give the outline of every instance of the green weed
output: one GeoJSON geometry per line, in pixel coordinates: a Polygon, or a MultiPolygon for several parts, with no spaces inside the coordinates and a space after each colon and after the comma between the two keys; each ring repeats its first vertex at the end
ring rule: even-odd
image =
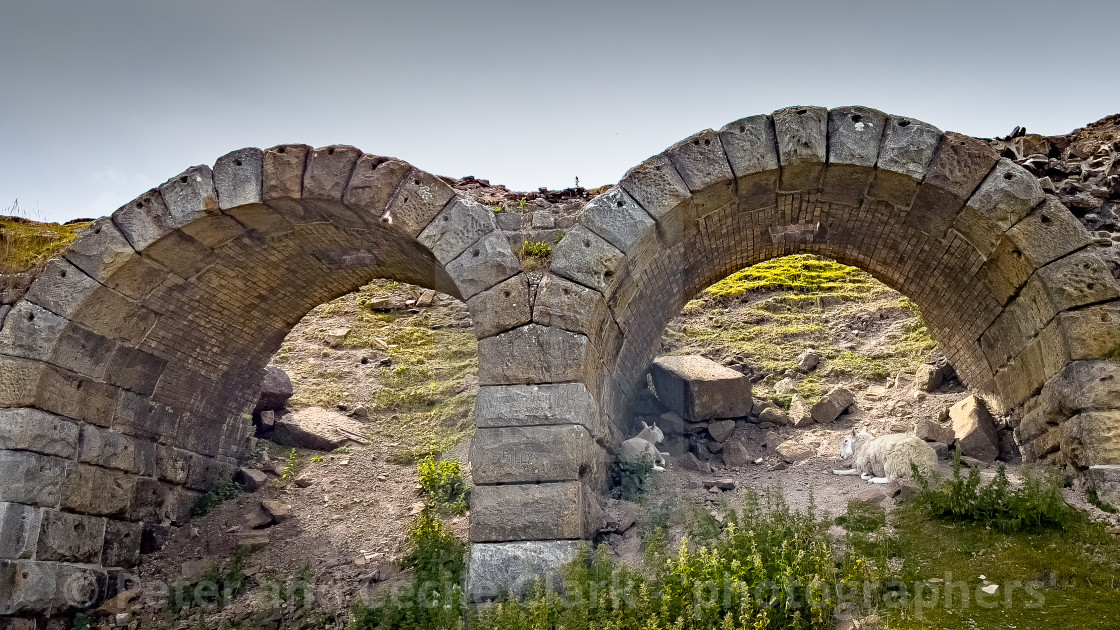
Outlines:
{"type": "Polygon", "coordinates": [[[457,514],[465,514],[469,505],[470,488],[463,479],[460,462],[452,460],[437,461],[430,455],[419,462],[418,467],[419,484],[426,495],[429,505],[437,509],[451,511],[457,514]]]}
{"type": "Polygon", "coordinates": [[[195,501],[190,510],[191,516],[196,518],[204,516],[212,511],[221,504],[236,497],[239,491],[238,486],[233,482],[231,477],[225,477],[218,482],[214,487],[205,493],[195,501]]]}

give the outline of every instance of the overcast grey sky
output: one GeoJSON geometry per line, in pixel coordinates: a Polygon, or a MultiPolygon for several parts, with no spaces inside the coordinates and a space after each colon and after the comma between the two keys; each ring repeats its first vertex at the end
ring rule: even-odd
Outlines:
{"type": "Polygon", "coordinates": [[[1120,4],[1114,0],[1071,3],[1005,0],[736,2],[727,0],[474,1],[85,0],[0,0],[0,211],[18,197],[25,214],[56,220],[104,215],[191,165],[206,163],[235,148],[301,142],[318,146],[341,143],[404,159],[428,171],[458,177],[471,174],[523,190],[564,186],[613,184],[631,166],[693,132],[789,105],[867,105],[975,136],[1004,135],[1018,124],[1039,133],[1063,133],[1120,110],[1120,80],[1116,63],[1120,4]]]}

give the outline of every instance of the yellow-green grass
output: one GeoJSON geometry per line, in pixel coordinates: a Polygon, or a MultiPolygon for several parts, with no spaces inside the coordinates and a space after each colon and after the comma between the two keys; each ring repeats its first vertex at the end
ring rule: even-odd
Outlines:
{"type": "Polygon", "coordinates": [[[78,223],[67,225],[52,223],[40,223],[16,217],[0,217],[0,273],[15,273],[29,270],[42,265],[48,260],[64,251],[80,232],[87,227],[90,223],[78,223]]]}

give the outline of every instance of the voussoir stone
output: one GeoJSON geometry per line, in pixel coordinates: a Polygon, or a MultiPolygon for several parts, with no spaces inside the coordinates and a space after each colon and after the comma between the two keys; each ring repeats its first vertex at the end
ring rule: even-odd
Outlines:
{"type": "Polygon", "coordinates": [[[468,247],[496,229],[494,213],[490,208],[463,197],[455,197],[420,234],[417,240],[429,249],[442,264],[448,264],[464,252],[468,247]]]}
{"type": "Polygon", "coordinates": [[[717,418],[732,418],[748,416],[752,408],[751,383],[743,374],[700,356],[666,356],[655,359],[650,369],[657,396],[662,403],[690,422],[717,418]]]}
{"type": "Polygon", "coordinates": [[[851,205],[859,205],[871,183],[887,116],[880,111],[865,107],[853,106],[833,109],[828,113],[828,164],[825,171],[821,194],[821,199],[851,205]]]}
{"type": "Polygon", "coordinates": [[[600,339],[599,335],[609,323],[610,315],[604,298],[598,291],[553,274],[547,274],[542,279],[537,289],[532,316],[533,321],[544,326],[551,326],[586,335],[591,339],[600,339]]]}
{"type": "Polygon", "coordinates": [[[466,301],[470,311],[475,334],[478,338],[485,338],[528,323],[531,319],[530,296],[526,274],[518,274],[480,293],[466,301]]]}
{"type": "Polygon", "coordinates": [[[828,132],[828,109],[813,106],[783,108],[772,114],[781,168],[780,179],[780,188],[784,191],[814,190],[819,187],[827,156],[828,132]]]}
{"type": "Polygon", "coordinates": [[[989,256],[995,249],[1004,232],[1020,221],[1036,206],[1043,201],[1044,195],[1035,177],[1012,161],[1003,158],[999,162],[972,196],[958,217],[954,226],[983,256],[989,256]]]}
{"type": "Polygon", "coordinates": [[[890,116],[886,122],[874,176],[867,194],[872,198],[885,200],[899,207],[910,207],[942,134],[940,130],[926,123],[904,117],[890,116]]]}
{"type": "Polygon", "coordinates": [[[590,288],[606,295],[618,280],[618,273],[623,261],[624,254],[608,242],[582,225],[578,225],[565,235],[564,239],[554,248],[551,269],[553,273],[590,288]]]}
{"type": "Polygon", "coordinates": [[[646,240],[654,230],[655,222],[632,197],[619,187],[614,187],[592,200],[583,208],[581,221],[592,231],[622,252],[630,253],[633,246],[646,240]]]}
{"type": "Polygon", "coordinates": [[[735,178],[741,207],[747,211],[775,205],[779,171],[779,161],[773,124],[769,116],[758,115],[741,119],[725,125],[719,132],[720,140],[735,178]]]}
{"type": "Polygon", "coordinates": [[[468,299],[510,277],[521,271],[520,263],[512,251],[506,238],[498,231],[493,231],[465,249],[457,258],[447,265],[447,271],[460,291],[464,299],[468,299]]]}
{"type": "Polygon", "coordinates": [[[414,238],[419,235],[455,196],[454,190],[435,175],[414,168],[403,180],[395,196],[388,206],[385,216],[394,227],[402,230],[414,238]]]}

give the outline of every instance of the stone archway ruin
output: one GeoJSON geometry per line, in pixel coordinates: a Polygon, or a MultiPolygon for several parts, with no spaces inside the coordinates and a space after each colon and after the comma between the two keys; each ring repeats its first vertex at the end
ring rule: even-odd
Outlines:
{"type": "Polygon", "coordinates": [[[478,429],[471,456],[476,487],[471,514],[473,593],[480,597],[507,573],[557,563],[597,530],[597,494],[608,486],[608,448],[624,433],[628,411],[667,322],[699,291],[735,270],[781,255],[813,252],[865,270],[918,303],[934,336],[965,382],[1015,419],[1016,436],[1028,458],[1078,466],[1120,463],[1120,287],[1096,252],[1088,232],[1065,207],[1045,195],[1034,177],[978,140],[863,107],[793,107],[695,134],[629,171],[620,183],[588,203],[553,255],[550,271],[532,284],[487,209],[463,198],[440,179],[402,162],[341,146],[314,149],[301,145],[235,151],[209,166],[190,169],[97,222],[43,272],[3,321],[0,340],[0,582],[10,594],[0,600],[0,615],[49,613],[65,607],[66,586],[82,579],[96,591],[110,568],[134,564],[146,528],[182,520],[194,499],[244,456],[259,376],[288,331],[312,308],[381,276],[437,289],[467,301],[479,339],[478,429]]]}

